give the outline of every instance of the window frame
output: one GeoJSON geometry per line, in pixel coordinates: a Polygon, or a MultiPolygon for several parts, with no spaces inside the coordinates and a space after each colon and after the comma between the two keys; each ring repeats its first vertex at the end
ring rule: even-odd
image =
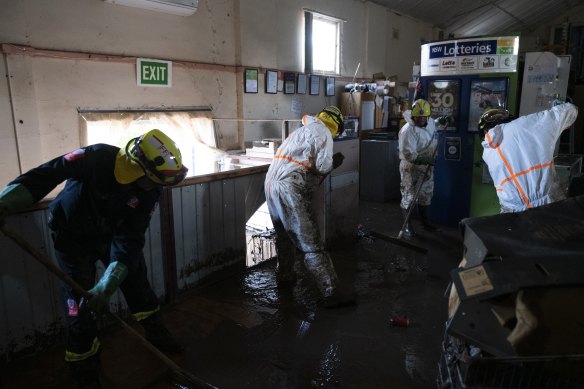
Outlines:
{"type": "Polygon", "coordinates": [[[336,17],[312,10],[304,9],[305,19],[305,73],[310,74],[314,74],[334,76],[340,76],[340,68],[342,51],[341,50],[342,25],[345,20],[336,17]],[[313,40],[313,26],[315,19],[326,21],[336,24],[336,33],[335,42],[336,52],[334,70],[332,71],[317,69],[314,68],[313,40]]]}
{"type": "Polygon", "coordinates": [[[105,143],[124,148],[129,140],[144,133],[153,128],[159,128],[175,142],[181,151],[184,164],[190,169],[186,178],[215,172],[215,164],[219,157],[226,153],[220,141],[220,137],[216,129],[211,109],[206,107],[176,107],[172,108],[130,109],[77,109],[81,124],[80,131],[80,145],[85,146],[98,143],[105,143]]]}

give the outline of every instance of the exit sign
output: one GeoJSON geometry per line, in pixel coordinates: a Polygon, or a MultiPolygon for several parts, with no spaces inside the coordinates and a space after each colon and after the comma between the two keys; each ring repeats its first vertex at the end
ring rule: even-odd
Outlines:
{"type": "Polygon", "coordinates": [[[172,62],[159,60],[147,59],[137,59],[136,67],[137,71],[137,84],[140,86],[149,86],[168,87],[172,86],[172,62]]]}

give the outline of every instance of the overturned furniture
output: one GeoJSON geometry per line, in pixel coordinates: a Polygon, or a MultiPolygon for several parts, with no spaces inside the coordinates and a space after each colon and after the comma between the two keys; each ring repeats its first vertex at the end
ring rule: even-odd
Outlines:
{"type": "Polygon", "coordinates": [[[439,370],[438,385],[442,388],[584,388],[584,271],[584,195],[523,212],[465,219],[461,223],[464,240],[464,256],[460,266],[451,272],[452,282],[449,304],[449,313],[439,370]]]}

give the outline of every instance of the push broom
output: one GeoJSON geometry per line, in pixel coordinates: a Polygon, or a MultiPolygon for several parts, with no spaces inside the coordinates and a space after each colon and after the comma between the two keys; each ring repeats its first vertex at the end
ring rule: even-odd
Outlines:
{"type": "MultiPolygon", "coordinates": [[[[199,379],[183,369],[159,350],[117,315],[106,310],[105,314],[111,319],[120,324],[125,331],[134,337],[140,344],[146,348],[163,363],[169,368],[169,377],[175,386],[186,389],[207,389],[216,387],[199,379]]],[[[70,277],[59,268],[43,253],[37,250],[16,233],[5,225],[0,225],[0,230],[5,236],[9,238],[35,259],[43,265],[54,275],[77,292],[81,296],[87,299],[93,297],[70,277]]]]}
{"type": "MultiPolygon", "coordinates": [[[[397,236],[395,237],[388,236],[377,232],[371,231],[370,234],[372,236],[404,247],[421,253],[427,253],[428,250],[426,248],[415,245],[408,242],[403,239],[405,229],[409,222],[414,206],[417,205],[417,200],[421,191],[421,189],[430,172],[432,165],[427,165],[423,176],[422,176],[416,189],[415,195],[408,208],[401,228],[397,236]]],[[[437,151],[437,147],[433,153],[433,158],[434,160],[437,151]]]]}

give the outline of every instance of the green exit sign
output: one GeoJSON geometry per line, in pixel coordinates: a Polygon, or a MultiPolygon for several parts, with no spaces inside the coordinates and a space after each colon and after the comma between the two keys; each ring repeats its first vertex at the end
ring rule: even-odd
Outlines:
{"type": "Polygon", "coordinates": [[[147,86],[170,87],[172,84],[172,62],[159,60],[145,59],[137,59],[137,84],[140,86],[147,86]]]}

